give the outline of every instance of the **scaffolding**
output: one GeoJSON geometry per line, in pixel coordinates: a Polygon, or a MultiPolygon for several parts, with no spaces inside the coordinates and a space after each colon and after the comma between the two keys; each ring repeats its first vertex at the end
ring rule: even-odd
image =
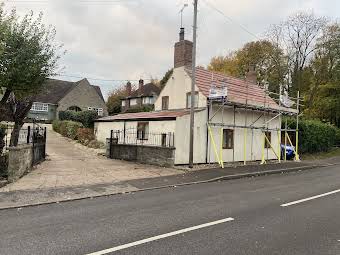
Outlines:
{"type": "MultiPolygon", "coordinates": [[[[287,91],[286,93],[280,85],[279,93],[269,92],[267,86],[260,89],[263,94],[263,102],[255,104],[250,100],[249,95],[253,91],[249,91],[249,87],[252,83],[246,82],[246,89],[242,88],[245,98],[236,102],[236,100],[230,100],[228,95],[234,92],[241,93],[237,89],[227,85],[238,85],[231,80],[225,79],[214,80],[212,73],[211,95],[208,99],[208,119],[207,124],[209,140],[207,159],[208,163],[211,163],[211,147],[213,147],[213,153],[218,164],[223,168],[225,161],[223,157],[224,128],[233,130],[233,135],[235,138],[235,131],[240,129],[243,130],[243,164],[247,165],[248,161],[255,161],[259,159],[254,158],[254,131],[260,132],[261,143],[257,144],[257,148],[261,150],[261,164],[266,164],[268,160],[276,160],[280,163],[287,160],[287,146],[290,146],[294,152],[294,161],[300,161],[299,152],[299,112],[302,100],[298,91],[296,98],[288,96],[287,91]],[[284,128],[282,128],[282,116],[290,116],[296,118],[296,128],[292,129],[288,128],[287,117],[285,120],[284,128]],[[226,109],[232,113],[233,119],[225,120],[225,113],[226,109]],[[277,148],[273,143],[271,138],[273,131],[277,137],[277,148]],[[279,118],[278,127],[271,127],[271,123],[279,118]],[[213,131],[217,128],[219,143],[217,143],[213,131]],[[239,110],[240,116],[244,116],[240,122],[235,121],[239,110]],[[293,144],[291,133],[295,134],[295,144],[293,144]],[[272,151],[274,158],[269,159],[269,151],[272,151]],[[259,115],[254,122],[254,113],[259,115]],[[215,122],[216,116],[220,116],[219,121],[215,122]],[[251,134],[251,140],[248,142],[248,134],[251,134]],[[248,114],[252,114],[250,123],[248,114]],[[250,149],[250,160],[247,155],[250,149]],[[268,137],[269,131],[271,136],[268,137]],[[281,143],[283,138],[284,144],[281,143]],[[262,120],[261,124],[258,123],[262,120]]],[[[232,162],[240,161],[242,160],[235,160],[235,140],[233,137],[232,156],[232,162]]]]}

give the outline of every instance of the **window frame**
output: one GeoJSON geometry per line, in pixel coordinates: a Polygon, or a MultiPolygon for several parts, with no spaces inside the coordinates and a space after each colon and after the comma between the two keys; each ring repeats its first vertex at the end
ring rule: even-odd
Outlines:
{"type": "Polygon", "coordinates": [[[169,96],[162,96],[162,110],[169,110],[169,96]],[[166,106],[165,108],[165,104],[166,102],[166,106]]]}
{"type": "MultiPolygon", "coordinates": [[[[187,92],[186,95],[186,108],[191,108],[191,92],[187,92]],[[189,101],[189,97],[190,95],[190,99],[189,101]]],[[[195,106],[193,107],[198,108],[198,104],[199,92],[197,91],[195,91],[195,98],[194,96],[195,106]]]]}
{"type": "Polygon", "coordinates": [[[47,103],[35,102],[32,104],[31,111],[40,112],[48,112],[49,108],[47,103]],[[37,106],[41,106],[42,107],[37,107],[37,106]]]}
{"type": "Polygon", "coordinates": [[[222,148],[225,149],[234,149],[234,142],[235,130],[231,129],[223,129],[223,135],[222,148]],[[228,144],[229,139],[231,139],[231,144],[229,147],[229,142],[228,144]]]}

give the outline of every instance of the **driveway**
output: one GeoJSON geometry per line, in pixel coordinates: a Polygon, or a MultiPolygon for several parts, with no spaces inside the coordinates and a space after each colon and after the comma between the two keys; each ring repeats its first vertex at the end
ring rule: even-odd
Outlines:
{"type": "Polygon", "coordinates": [[[133,179],[148,178],[172,175],[184,173],[180,170],[152,166],[117,160],[108,159],[104,156],[98,155],[98,151],[90,149],[62,136],[51,129],[51,125],[48,125],[47,144],[47,152],[48,156],[46,161],[37,166],[33,171],[26,175],[16,182],[8,185],[0,190],[0,192],[4,192],[24,190],[53,189],[103,184],[112,184],[133,179]]]}

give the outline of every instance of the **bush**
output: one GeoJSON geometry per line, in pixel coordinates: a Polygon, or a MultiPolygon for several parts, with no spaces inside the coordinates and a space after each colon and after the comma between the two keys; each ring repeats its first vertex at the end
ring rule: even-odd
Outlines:
{"type": "Polygon", "coordinates": [[[95,140],[95,137],[93,129],[87,128],[79,128],[77,131],[77,137],[79,142],[85,145],[88,145],[90,141],[95,140]]]}
{"type": "Polygon", "coordinates": [[[98,116],[96,111],[83,111],[79,112],[71,111],[60,111],[59,114],[59,119],[62,121],[73,121],[82,123],[84,127],[89,128],[93,128],[94,124],[94,122],[98,117],[98,116]]]}
{"type": "Polygon", "coordinates": [[[52,123],[52,129],[56,132],[60,133],[60,131],[61,121],[57,120],[54,120],[52,123]]]}
{"type": "Polygon", "coordinates": [[[57,132],[66,137],[68,137],[75,140],[77,139],[77,135],[78,129],[83,128],[83,126],[81,123],[73,121],[59,121],[57,120],[53,122],[52,126],[54,131],[57,132]]]}
{"type": "MultiPolygon", "coordinates": [[[[326,152],[330,150],[335,145],[336,141],[335,137],[339,131],[336,127],[329,124],[323,123],[317,120],[301,120],[299,124],[299,149],[300,153],[305,153],[326,152]]],[[[290,119],[288,121],[288,127],[294,129],[296,128],[296,120],[290,119]]]]}
{"type": "Polygon", "coordinates": [[[77,140],[77,135],[78,129],[83,128],[83,124],[79,122],[71,121],[65,121],[66,127],[66,136],[74,140],[77,140]]]}
{"type": "Polygon", "coordinates": [[[336,134],[336,141],[335,145],[338,146],[340,146],[340,130],[338,127],[336,134]]]}

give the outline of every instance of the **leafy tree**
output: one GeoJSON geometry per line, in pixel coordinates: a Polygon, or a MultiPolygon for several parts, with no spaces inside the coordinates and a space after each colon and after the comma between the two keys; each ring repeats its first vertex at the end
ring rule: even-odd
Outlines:
{"type": "Polygon", "coordinates": [[[270,42],[265,40],[261,40],[247,43],[240,49],[224,57],[222,56],[214,57],[211,61],[208,67],[209,70],[225,73],[225,74],[237,77],[245,77],[246,74],[250,66],[255,66],[257,74],[257,79],[259,84],[263,85],[268,83],[271,91],[278,91],[279,85],[283,83],[285,74],[284,63],[284,56],[282,50],[270,42]]]}
{"type": "Polygon", "coordinates": [[[110,92],[106,105],[107,105],[108,111],[110,115],[120,113],[122,109],[121,108],[121,99],[125,98],[127,96],[127,92],[125,86],[121,86],[117,88],[116,88],[110,92]]]}
{"type": "Polygon", "coordinates": [[[57,68],[57,63],[60,57],[60,51],[62,46],[55,43],[55,29],[50,26],[46,27],[42,22],[43,13],[40,13],[36,19],[32,11],[20,20],[13,10],[9,19],[6,13],[0,10],[0,24],[3,19],[9,22],[1,24],[6,27],[6,32],[4,37],[0,39],[1,44],[0,65],[0,84],[5,89],[5,93],[1,101],[0,107],[8,109],[11,118],[15,123],[11,138],[11,145],[16,146],[18,142],[19,132],[23,124],[24,119],[29,111],[34,100],[34,95],[43,88],[44,81],[50,76],[54,75],[57,68]]]}
{"type": "Polygon", "coordinates": [[[169,69],[165,74],[163,78],[161,79],[159,83],[161,88],[162,89],[163,89],[167,82],[169,80],[173,73],[173,69],[169,69]]]}
{"type": "Polygon", "coordinates": [[[305,112],[309,117],[318,118],[324,121],[332,123],[340,127],[340,24],[333,24],[326,27],[322,35],[317,42],[317,48],[314,56],[311,62],[310,69],[312,73],[312,77],[310,81],[311,86],[309,92],[306,97],[307,105],[305,112]]]}

